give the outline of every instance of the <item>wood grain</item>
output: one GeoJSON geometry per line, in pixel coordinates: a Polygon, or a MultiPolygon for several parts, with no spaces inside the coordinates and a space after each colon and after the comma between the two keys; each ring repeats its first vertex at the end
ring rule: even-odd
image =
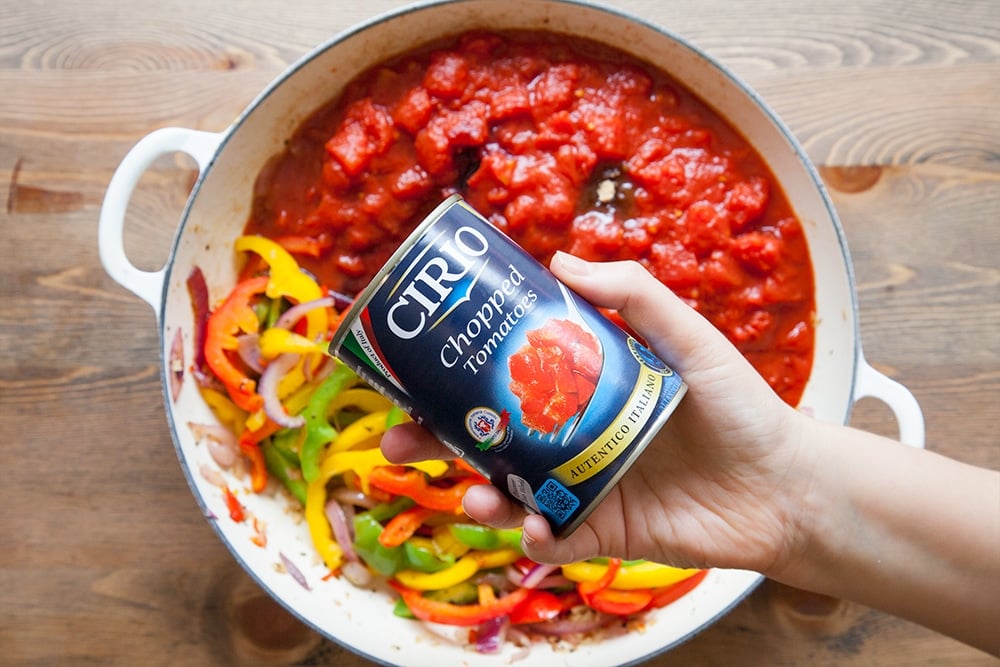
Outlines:
{"type": "MultiPolygon", "coordinates": [[[[150,309],[105,276],[96,252],[96,222],[106,183],[130,145],[154,128],[173,125],[221,132],[280,71],[334,34],[405,3],[399,1],[274,3],[269,0],[140,2],[54,0],[44,3],[3,3],[0,10],[0,287],[13,298],[0,300],[0,415],[6,436],[0,450],[0,536],[0,662],[7,664],[254,664],[371,665],[368,661],[317,636],[264,595],[232,559],[193,500],[173,449],[162,405],[156,322],[150,309]]],[[[875,367],[909,386],[924,408],[929,448],[979,465],[1000,468],[996,423],[1000,394],[1000,225],[1000,13],[992,0],[845,2],[629,0],[611,3],[690,39],[755,87],[792,130],[818,165],[840,214],[855,264],[864,350],[875,367]]],[[[769,582],[707,631],[649,665],[987,665],[995,661],[948,638],[875,611],[769,582]]],[[[154,270],[163,263],[196,169],[187,157],[162,158],[144,175],[129,208],[125,245],[139,267],[154,270]]],[[[895,433],[891,412],[876,401],[861,401],[851,422],[878,432],[895,433]]]]}

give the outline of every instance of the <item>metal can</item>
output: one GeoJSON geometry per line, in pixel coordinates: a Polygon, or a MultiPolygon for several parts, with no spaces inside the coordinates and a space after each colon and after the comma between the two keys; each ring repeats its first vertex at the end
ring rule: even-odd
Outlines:
{"type": "Polygon", "coordinates": [[[557,536],[566,536],[577,528],[631,466],[683,397],[686,387],[680,377],[646,347],[561,283],[550,271],[455,195],[443,202],[416,228],[351,307],[330,343],[329,350],[526,510],[545,516],[557,536]]]}

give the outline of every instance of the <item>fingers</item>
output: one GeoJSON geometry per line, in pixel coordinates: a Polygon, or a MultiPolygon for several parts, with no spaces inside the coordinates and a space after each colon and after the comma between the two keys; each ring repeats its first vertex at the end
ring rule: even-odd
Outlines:
{"type": "Polygon", "coordinates": [[[719,331],[655,278],[638,263],[629,261],[592,263],[562,252],[557,252],[551,261],[551,269],[556,276],[595,306],[616,310],[659,354],[683,373],[690,362],[711,350],[716,353],[724,349],[727,355],[731,347],[719,331]]]}
{"type": "Polygon", "coordinates": [[[444,445],[425,429],[413,422],[408,422],[394,426],[383,435],[380,445],[384,456],[391,462],[400,464],[433,459],[452,459],[456,457],[444,445]]]}
{"type": "Polygon", "coordinates": [[[520,526],[526,513],[504,496],[502,492],[493,486],[484,484],[471,487],[467,491],[463,500],[463,509],[470,517],[479,522],[497,528],[512,528],[520,526]]]}
{"type": "Polygon", "coordinates": [[[559,539],[554,536],[547,521],[541,515],[527,515],[523,522],[522,546],[526,556],[537,562],[555,564],[565,564],[597,556],[600,552],[599,542],[592,528],[586,523],[568,537],[559,539]]]}

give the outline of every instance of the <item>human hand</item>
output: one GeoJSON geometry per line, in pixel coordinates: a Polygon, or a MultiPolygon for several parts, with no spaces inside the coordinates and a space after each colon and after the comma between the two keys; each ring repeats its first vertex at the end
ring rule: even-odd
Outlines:
{"type": "MultiPolygon", "coordinates": [[[[566,563],[600,555],[647,559],[678,566],[743,568],[764,571],[781,566],[799,548],[793,510],[811,482],[806,448],[799,448],[801,419],[794,410],[782,402],[740,353],[714,327],[635,262],[592,263],[558,252],[550,268],[561,280],[596,306],[613,309],[687,382],[689,391],[665,426],[636,463],[581,526],[566,539],[556,539],[542,516],[527,515],[494,487],[486,485],[471,488],[464,499],[465,511],[474,519],[495,526],[524,525],[524,552],[538,562],[566,563]]],[[[450,453],[427,432],[412,423],[393,428],[381,441],[387,459],[397,462],[449,457],[450,453]]]]}

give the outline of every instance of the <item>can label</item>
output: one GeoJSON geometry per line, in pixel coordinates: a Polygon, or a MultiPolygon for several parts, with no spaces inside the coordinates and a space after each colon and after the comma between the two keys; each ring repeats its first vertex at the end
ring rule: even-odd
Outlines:
{"type": "Polygon", "coordinates": [[[681,400],[686,388],[680,377],[653,353],[561,283],[553,274],[456,196],[442,203],[414,232],[360,296],[331,342],[329,350],[512,498],[547,519],[556,535],[567,535],[579,525],[621,477],[681,400]]]}

